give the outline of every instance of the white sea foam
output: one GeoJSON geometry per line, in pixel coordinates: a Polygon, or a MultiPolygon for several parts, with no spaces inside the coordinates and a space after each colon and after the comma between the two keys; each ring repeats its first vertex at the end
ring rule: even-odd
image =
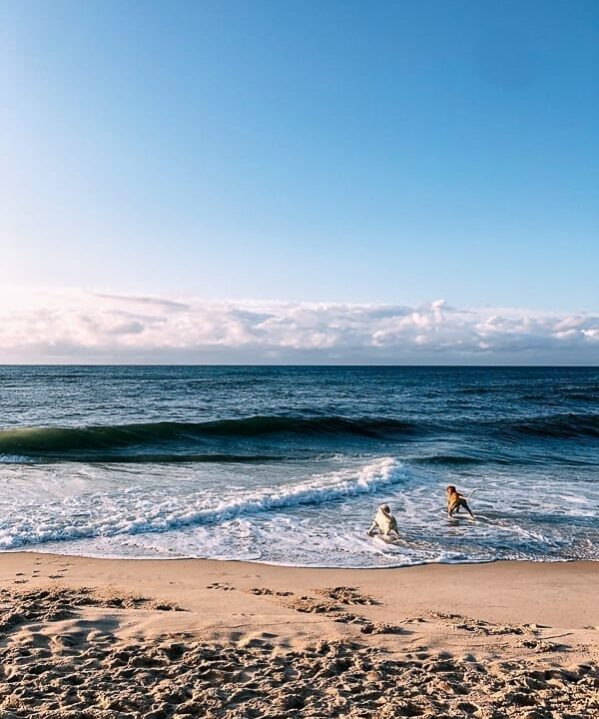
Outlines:
{"type": "Polygon", "coordinates": [[[167,490],[127,489],[69,497],[61,501],[23,506],[18,511],[8,514],[0,524],[0,549],[11,549],[48,542],[151,533],[162,533],[187,527],[218,524],[243,516],[309,505],[316,505],[372,492],[404,480],[406,476],[398,462],[388,457],[370,462],[359,469],[351,468],[314,476],[308,480],[278,487],[267,487],[233,494],[225,489],[218,493],[208,490],[173,493],[167,490]]]}
{"type": "Polygon", "coordinates": [[[525,486],[511,469],[460,476],[449,475],[445,469],[408,467],[387,456],[366,460],[337,456],[323,460],[256,464],[103,465],[99,464],[3,465],[0,474],[0,549],[26,549],[98,556],[148,558],[201,557],[311,566],[371,567],[409,565],[434,562],[455,563],[488,561],[499,558],[557,560],[565,558],[599,558],[596,518],[599,505],[599,488],[590,473],[581,473],[569,484],[552,475],[561,492],[547,493],[545,471],[529,472],[525,486]],[[399,522],[401,542],[397,547],[374,541],[365,535],[377,504],[388,501],[399,522]],[[443,507],[444,487],[452,480],[466,493],[479,488],[471,503],[478,520],[448,521],[443,507]]]}
{"type": "Polygon", "coordinates": [[[25,457],[20,455],[10,454],[0,454],[0,464],[24,464],[33,463],[33,459],[29,457],[25,457]]]}

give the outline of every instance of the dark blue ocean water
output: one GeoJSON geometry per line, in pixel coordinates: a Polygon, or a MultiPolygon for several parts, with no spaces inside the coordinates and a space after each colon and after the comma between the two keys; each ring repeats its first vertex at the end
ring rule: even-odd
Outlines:
{"type": "Polygon", "coordinates": [[[147,557],[200,556],[331,566],[377,566],[434,561],[485,561],[500,558],[551,560],[599,557],[599,368],[213,367],[5,367],[0,368],[0,548],[45,550],[93,555],[147,557]],[[402,537],[397,547],[364,536],[372,515],[380,502],[389,502],[399,521],[402,537]],[[470,493],[477,521],[448,520],[443,511],[445,485],[451,483],[470,493]]]}

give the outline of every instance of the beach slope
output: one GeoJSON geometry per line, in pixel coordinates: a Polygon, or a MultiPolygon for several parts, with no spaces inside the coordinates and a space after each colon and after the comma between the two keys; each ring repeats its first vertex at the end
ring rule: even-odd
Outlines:
{"type": "Polygon", "coordinates": [[[166,719],[170,717],[331,717],[471,716],[479,718],[524,717],[531,719],[598,716],[599,564],[591,562],[553,563],[506,562],[472,565],[436,565],[397,569],[363,570],[293,568],[234,562],[195,560],[107,560],[33,553],[0,554],[0,715],[4,719],[38,716],[166,719]]]}

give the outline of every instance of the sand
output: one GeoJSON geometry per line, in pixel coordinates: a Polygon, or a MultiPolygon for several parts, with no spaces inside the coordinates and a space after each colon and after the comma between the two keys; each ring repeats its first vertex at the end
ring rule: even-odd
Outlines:
{"type": "Polygon", "coordinates": [[[440,565],[398,569],[362,570],[306,569],[201,560],[138,561],[93,559],[30,553],[0,553],[0,718],[49,717],[100,717],[156,719],[194,717],[524,717],[531,719],[599,716],[599,562],[556,563],[500,562],[483,565],[440,565]]]}

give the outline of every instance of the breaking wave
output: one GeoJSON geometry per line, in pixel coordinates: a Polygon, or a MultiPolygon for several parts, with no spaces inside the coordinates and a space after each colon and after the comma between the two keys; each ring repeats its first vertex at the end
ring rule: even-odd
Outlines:
{"type": "Polygon", "coordinates": [[[212,492],[200,492],[172,497],[168,492],[152,492],[132,490],[70,498],[31,507],[31,514],[24,508],[16,515],[9,515],[0,524],[0,549],[4,550],[48,542],[152,533],[160,533],[192,526],[215,524],[244,516],[309,505],[317,505],[369,493],[406,480],[407,476],[398,462],[386,456],[356,469],[344,469],[322,475],[317,475],[308,480],[279,487],[265,487],[221,499],[212,492]]]}
{"type": "MultiPolygon", "coordinates": [[[[0,455],[32,457],[52,460],[67,459],[72,461],[78,459],[89,459],[92,452],[94,460],[101,461],[104,455],[109,462],[112,452],[121,453],[115,458],[121,460],[123,451],[133,447],[138,450],[149,449],[154,454],[166,447],[174,447],[178,450],[191,452],[199,443],[217,439],[242,440],[274,437],[280,435],[316,438],[326,436],[340,437],[344,435],[377,438],[417,433],[425,429],[414,423],[384,418],[372,418],[350,419],[338,416],[318,417],[272,416],[254,416],[240,419],[227,419],[200,423],[162,422],[139,424],[75,427],[53,427],[8,429],[0,430],[0,455]]],[[[196,452],[200,458],[210,455],[196,452]]]]}

